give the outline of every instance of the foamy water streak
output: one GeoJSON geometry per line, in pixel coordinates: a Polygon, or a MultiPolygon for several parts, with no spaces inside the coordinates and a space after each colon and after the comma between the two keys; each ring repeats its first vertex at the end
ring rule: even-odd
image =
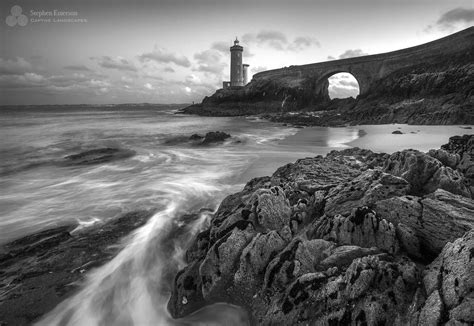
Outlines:
{"type": "Polygon", "coordinates": [[[195,210],[203,202],[210,201],[224,191],[225,186],[219,186],[217,181],[228,176],[230,172],[224,171],[209,173],[204,171],[200,173],[174,175],[162,181],[162,186],[166,190],[166,208],[153,216],[146,225],[134,232],[128,239],[123,250],[110,262],[90,274],[84,287],[77,295],[65,301],[38,323],[38,325],[79,325],[83,326],[104,325],[165,325],[186,324],[186,321],[173,322],[166,310],[169,290],[169,276],[184,265],[183,257],[184,251],[193,235],[204,227],[209,217],[209,211],[201,212],[195,219],[178,219],[186,212],[195,210]],[[162,282],[167,278],[168,283],[162,282]]]}

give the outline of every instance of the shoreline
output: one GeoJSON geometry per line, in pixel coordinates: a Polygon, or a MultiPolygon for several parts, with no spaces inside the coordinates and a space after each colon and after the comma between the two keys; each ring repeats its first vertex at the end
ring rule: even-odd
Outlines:
{"type": "MultiPolygon", "coordinates": [[[[68,226],[55,229],[49,229],[31,234],[3,245],[3,248],[10,247],[10,251],[3,254],[0,260],[0,267],[3,271],[8,270],[9,275],[26,275],[20,283],[29,284],[30,290],[23,292],[21,287],[16,287],[14,279],[6,286],[11,287],[2,299],[3,307],[0,316],[8,316],[0,320],[13,321],[19,325],[35,320],[49,311],[56,305],[75,292],[89,269],[100,266],[111,260],[119,250],[117,246],[113,251],[105,250],[108,246],[120,243],[121,239],[138,227],[143,226],[153,212],[137,212],[138,222],[130,224],[127,219],[134,216],[133,212],[124,216],[123,223],[114,224],[113,222],[87,228],[77,236],[70,233],[72,229],[68,226]],[[42,269],[56,259],[58,259],[72,248],[93,239],[97,234],[97,230],[106,227],[111,237],[103,240],[96,239],[97,245],[96,252],[98,256],[92,260],[87,259],[86,255],[72,263],[66,268],[71,269],[70,274],[64,273],[59,265],[57,270],[42,269]],[[40,257],[50,250],[54,251],[44,259],[39,257],[38,265],[28,266],[25,271],[19,273],[23,267],[21,261],[36,256],[40,257]],[[37,291],[41,288],[52,296],[47,304],[38,299],[45,293],[37,291]],[[29,314],[10,308],[14,305],[32,311],[29,314]],[[20,253],[28,248],[24,256],[20,253]],[[30,305],[34,303],[35,310],[30,305]],[[11,311],[5,311],[9,306],[11,311]],[[47,281],[42,280],[46,277],[47,281]]],[[[367,144],[367,139],[374,138],[373,130],[368,130],[365,136],[361,131],[368,127],[382,128],[384,132],[389,132],[381,126],[351,126],[359,137],[348,142],[339,144],[353,145],[361,142],[367,144]]],[[[311,142],[312,127],[301,129],[295,134],[280,141],[289,146],[296,143],[301,144],[306,136],[306,141],[311,142]]],[[[316,127],[340,131],[348,128],[316,127]]],[[[389,133],[390,137],[399,137],[404,135],[393,135],[389,133]]],[[[334,148],[326,148],[328,153],[334,148]]],[[[338,146],[342,152],[344,147],[338,146]]],[[[408,125],[401,125],[402,129],[408,125]]],[[[423,126],[424,129],[430,126],[423,126]]]]}

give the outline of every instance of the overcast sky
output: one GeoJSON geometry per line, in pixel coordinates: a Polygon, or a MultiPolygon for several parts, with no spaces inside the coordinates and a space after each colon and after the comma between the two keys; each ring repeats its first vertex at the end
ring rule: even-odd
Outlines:
{"type": "Polygon", "coordinates": [[[244,47],[244,63],[250,64],[251,74],[262,70],[395,50],[424,43],[474,25],[474,9],[472,0],[295,0],[288,1],[274,0],[160,0],[156,1],[104,0],[28,0],[1,0],[0,93],[0,104],[94,104],[142,102],[163,103],[187,103],[201,100],[221,86],[223,80],[229,80],[229,47],[237,35],[244,47]],[[69,12],[70,16],[39,16],[38,12],[54,12],[69,12]],[[61,18],[74,18],[83,22],[53,22],[61,18]],[[40,22],[34,20],[39,18],[52,20],[40,22]]]}

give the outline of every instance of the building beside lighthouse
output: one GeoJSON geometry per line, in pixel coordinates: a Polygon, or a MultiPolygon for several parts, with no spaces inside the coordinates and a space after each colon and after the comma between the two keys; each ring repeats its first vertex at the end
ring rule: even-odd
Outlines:
{"type": "Polygon", "coordinates": [[[230,66],[230,81],[223,81],[223,89],[232,88],[237,88],[245,86],[248,82],[248,70],[249,64],[242,64],[243,51],[243,47],[239,43],[238,39],[236,38],[234,45],[230,47],[230,54],[231,59],[230,66]]]}

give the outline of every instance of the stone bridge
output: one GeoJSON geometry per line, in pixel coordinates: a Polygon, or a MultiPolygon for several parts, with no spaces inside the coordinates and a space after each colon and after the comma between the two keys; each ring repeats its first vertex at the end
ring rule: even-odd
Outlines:
{"type": "Polygon", "coordinates": [[[386,53],[351,58],[289,67],[265,71],[256,74],[252,77],[257,81],[261,79],[288,79],[289,82],[299,80],[311,78],[314,82],[315,87],[314,94],[328,99],[328,78],[337,73],[345,72],[353,75],[358,80],[360,95],[363,96],[370,92],[372,86],[377,84],[382,79],[392,73],[402,69],[425,63],[430,63],[442,54],[446,55],[460,53],[467,51],[474,53],[474,26],[470,28],[437,40],[417,46],[386,53]]]}

